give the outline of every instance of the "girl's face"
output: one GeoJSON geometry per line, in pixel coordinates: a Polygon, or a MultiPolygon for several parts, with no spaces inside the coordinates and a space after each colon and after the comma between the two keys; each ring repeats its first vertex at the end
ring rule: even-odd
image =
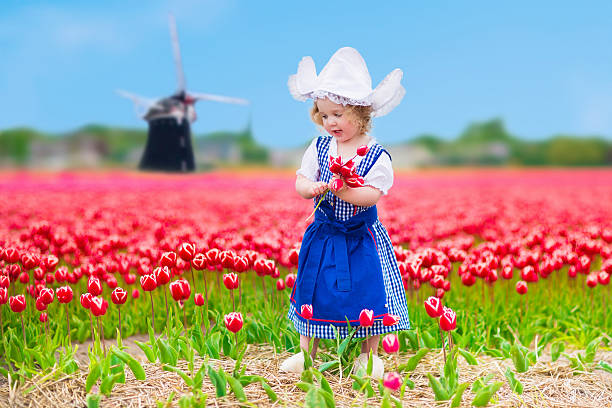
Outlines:
{"type": "Polygon", "coordinates": [[[353,137],[358,136],[359,126],[354,123],[349,116],[350,116],[343,105],[334,103],[327,99],[320,99],[316,101],[317,106],[324,128],[329,134],[335,138],[338,143],[343,143],[352,139],[353,137]]]}

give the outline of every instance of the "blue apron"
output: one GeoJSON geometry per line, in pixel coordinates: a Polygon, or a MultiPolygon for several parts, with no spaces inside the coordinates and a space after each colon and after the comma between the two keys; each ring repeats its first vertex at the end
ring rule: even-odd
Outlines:
{"type": "Polygon", "coordinates": [[[370,309],[374,311],[374,317],[381,317],[387,313],[386,300],[382,268],[371,226],[378,220],[376,205],[353,216],[344,222],[335,219],[333,207],[325,200],[316,212],[314,221],[307,229],[303,238],[299,256],[297,279],[291,301],[296,309],[296,313],[300,316],[302,304],[311,304],[313,308],[313,317],[310,321],[315,324],[332,324],[336,326],[347,326],[347,317],[353,327],[359,324],[359,315],[362,309],[370,309]]]}

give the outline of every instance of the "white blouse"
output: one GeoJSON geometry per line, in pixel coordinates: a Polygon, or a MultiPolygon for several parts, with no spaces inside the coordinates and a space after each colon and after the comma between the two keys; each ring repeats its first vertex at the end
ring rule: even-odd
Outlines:
{"type": "MultiPolygon", "coordinates": [[[[364,178],[364,184],[376,188],[381,191],[383,195],[387,194],[393,183],[393,171],[391,161],[387,154],[381,154],[364,178]]],[[[319,174],[319,166],[316,147],[317,137],[311,143],[304,154],[300,169],[297,170],[296,174],[301,175],[312,181],[317,181],[319,174]]],[[[329,154],[333,156],[337,156],[337,141],[333,137],[329,146],[329,154]]],[[[363,157],[358,156],[353,160],[357,166],[360,163],[363,157]]],[[[371,138],[367,146],[371,146],[376,143],[375,139],[371,138]]]]}

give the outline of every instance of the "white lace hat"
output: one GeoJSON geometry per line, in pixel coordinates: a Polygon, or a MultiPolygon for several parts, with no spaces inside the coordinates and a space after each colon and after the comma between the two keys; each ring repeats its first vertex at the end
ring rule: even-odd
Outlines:
{"type": "Polygon", "coordinates": [[[289,77],[288,84],[290,93],[296,100],[303,101],[314,99],[329,98],[333,103],[367,106],[372,106],[374,117],[384,116],[396,107],[401,101],[406,91],[400,82],[404,73],[399,69],[395,69],[384,78],[376,88],[372,91],[372,81],[365,62],[357,50],[350,47],[345,47],[338,50],[330,59],[318,76],[313,59],[309,56],[302,58],[299,64],[297,73],[289,77]]]}

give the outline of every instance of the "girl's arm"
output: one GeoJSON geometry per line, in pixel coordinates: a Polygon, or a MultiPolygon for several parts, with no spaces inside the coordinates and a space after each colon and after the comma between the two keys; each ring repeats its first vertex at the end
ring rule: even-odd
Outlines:
{"type": "Polygon", "coordinates": [[[353,188],[348,188],[345,184],[345,186],[333,194],[337,195],[341,199],[350,203],[354,205],[367,207],[375,205],[382,195],[381,191],[373,187],[368,186],[353,188]]]}
{"type": "Polygon", "coordinates": [[[327,183],[321,182],[314,182],[301,175],[298,174],[296,180],[296,190],[300,196],[306,199],[311,199],[318,195],[322,194],[328,187],[327,183]]]}

